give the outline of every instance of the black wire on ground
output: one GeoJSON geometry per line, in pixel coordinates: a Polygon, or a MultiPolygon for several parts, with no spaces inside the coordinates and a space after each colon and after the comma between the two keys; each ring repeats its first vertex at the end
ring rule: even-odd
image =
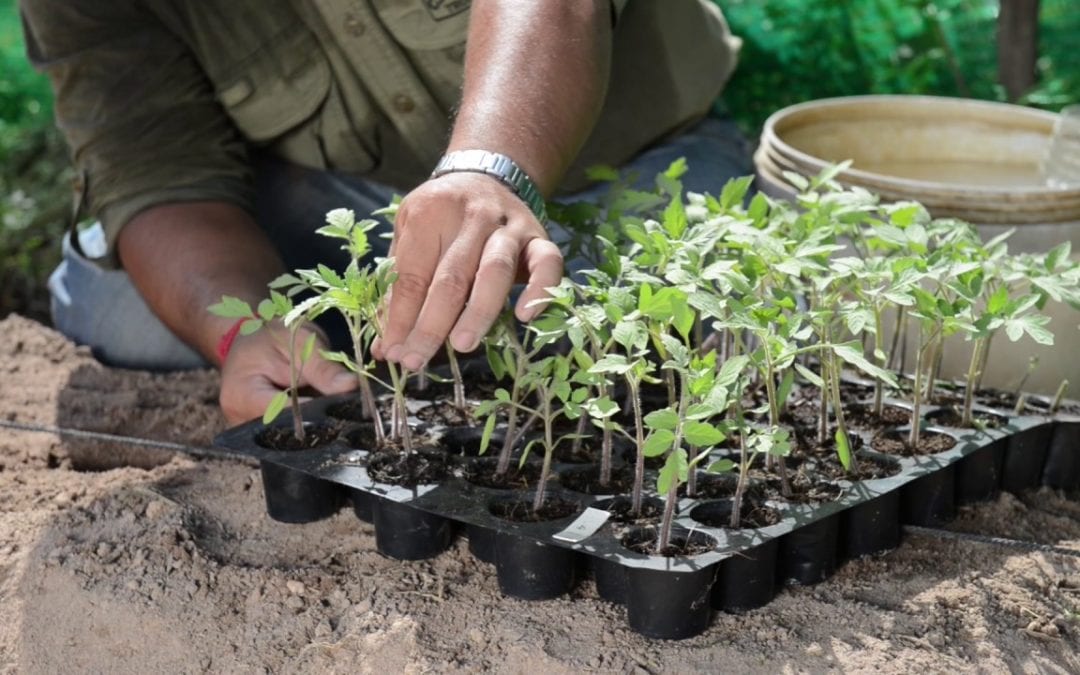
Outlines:
{"type": "Polygon", "coordinates": [[[87,431],[78,429],[18,422],[7,420],[0,420],[0,427],[34,433],[52,434],[58,436],[115,443],[127,445],[180,452],[199,459],[217,459],[238,460],[253,464],[256,460],[246,454],[225,449],[192,446],[183,444],[100,432],[87,431]]]}
{"type": "Polygon", "coordinates": [[[1057,554],[1080,558],[1080,549],[1072,549],[1053,545],[979,534],[958,532],[911,525],[903,525],[904,534],[927,536],[942,539],[972,542],[1013,549],[1057,554]]]}

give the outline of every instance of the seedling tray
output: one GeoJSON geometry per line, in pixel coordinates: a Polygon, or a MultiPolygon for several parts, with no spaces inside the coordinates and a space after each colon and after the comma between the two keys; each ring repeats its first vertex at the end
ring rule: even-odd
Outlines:
{"type": "MultiPolygon", "coordinates": [[[[267,427],[256,421],[227,430],[216,438],[215,444],[259,459],[269,517],[285,523],[306,523],[329,517],[349,503],[359,518],[374,525],[378,551],[396,559],[420,559],[438,555],[462,532],[475,556],[495,566],[500,587],[505,594],[528,599],[547,599],[568,593],[582,578],[591,577],[602,598],[626,605],[629,626],[648,637],[687,638],[706,630],[713,610],[742,611],[766,605],[784,583],[811,584],[826,580],[844,560],[888,551],[900,544],[901,524],[938,525],[953,518],[957,504],[990,498],[1001,489],[1016,491],[1044,484],[1061,489],[1080,490],[1080,414],[1015,415],[988,407],[981,410],[1004,417],[997,429],[965,430],[930,425],[927,430],[947,434],[958,441],[950,450],[929,456],[895,457],[868,450],[874,433],[852,430],[864,439],[859,461],[892,466],[895,475],[860,481],[837,481],[840,497],[823,503],[796,504],[773,500],[762,503],[777,514],[778,521],[763,527],[732,530],[717,526],[717,515],[730,514],[730,498],[681,498],[675,525],[675,539],[703,544],[705,550],[695,555],[671,557],[634,552],[623,544],[654,525],[618,522],[607,509],[616,495],[584,494],[559,485],[558,477],[589,468],[585,464],[556,463],[548,499],[570,503],[572,514],[543,522],[515,522],[494,514],[502,503],[531,500],[534,488],[497,489],[474,484],[464,477],[479,444],[479,429],[429,428],[443,452],[453,448],[448,477],[436,484],[401,487],[374,481],[365,468],[370,449],[354,447],[346,439],[362,425],[329,417],[328,410],[348,397],[329,397],[312,401],[303,406],[306,425],[335,425],[334,441],[311,450],[287,451],[264,448],[257,440],[267,427]]],[[[292,427],[287,415],[273,426],[292,427]]],[[[938,408],[926,407],[924,412],[931,421],[938,408]]],[[[646,486],[655,485],[655,472],[648,472],[646,486]]]]}

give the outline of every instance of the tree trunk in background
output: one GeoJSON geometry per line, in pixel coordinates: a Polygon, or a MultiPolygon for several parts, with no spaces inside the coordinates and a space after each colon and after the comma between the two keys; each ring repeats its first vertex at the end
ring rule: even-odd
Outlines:
{"type": "Polygon", "coordinates": [[[998,69],[1000,82],[1004,87],[1009,101],[1014,101],[1031,89],[1036,81],[1036,61],[1038,57],[1038,21],[1040,0],[1000,0],[997,41],[998,51],[998,69]]]}

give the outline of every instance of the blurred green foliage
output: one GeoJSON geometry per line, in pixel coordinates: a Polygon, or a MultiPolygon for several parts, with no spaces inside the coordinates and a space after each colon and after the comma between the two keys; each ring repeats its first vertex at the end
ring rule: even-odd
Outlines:
{"type": "Polygon", "coordinates": [[[48,301],[43,282],[59,260],[59,239],[64,229],[69,208],[71,172],[62,140],[52,124],[52,96],[47,79],[30,68],[25,59],[21,23],[13,0],[0,0],[0,318],[13,310],[43,320],[47,319],[48,301]]]}
{"type": "MultiPolygon", "coordinates": [[[[1000,0],[714,0],[723,10],[734,32],[745,40],[740,63],[723,99],[728,111],[754,136],[768,115],[788,105],[819,98],[863,94],[927,94],[1004,100],[1004,92],[997,82],[996,18],[1000,0]]],[[[1039,83],[1020,103],[1055,109],[1080,100],[1080,51],[1074,47],[1080,31],[1080,3],[1075,0],[1041,0],[1039,83]]]]}

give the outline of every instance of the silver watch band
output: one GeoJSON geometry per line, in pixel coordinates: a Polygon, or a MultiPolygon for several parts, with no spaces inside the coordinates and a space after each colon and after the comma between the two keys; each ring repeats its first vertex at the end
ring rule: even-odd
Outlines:
{"type": "Polygon", "coordinates": [[[502,154],[481,150],[471,149],[450,152],[440,158],[430,178],[435,178],[452,172],[477,172],[493,176],[509,188],[526,204],[541,223],[546,223],[546,210],[545,201],[531,178],[510,158],[502,154]]]}

